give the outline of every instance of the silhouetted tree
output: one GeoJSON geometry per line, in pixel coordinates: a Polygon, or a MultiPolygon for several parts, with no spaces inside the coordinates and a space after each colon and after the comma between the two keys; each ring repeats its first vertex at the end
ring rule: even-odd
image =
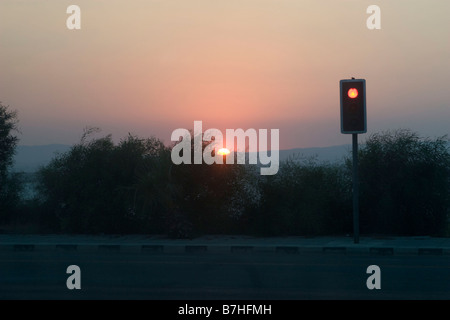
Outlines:
{"type": "MultiPolygon", "coordinates": [[[[170,234],[175,237],[191,237],[196,234],[215,233],[229,233],[235,230],[234,226],[237,222],[232,216],[239,210],[236,206],[237,195],[243,196],[244,190],[241,182],[245,169],[243,165],[229,164],[207,164],[203,161],[199,164],[194,164],[194,137],[191,132],[191,164],[172,165],[170,175],[173,205],[170,212],[171,216],[169,220],[170,234]]],[[[202,141],[202,153],[211,142],[202,141]]]]}
{"type": "Polygon", "coordinates": [[[13,132],[18,132],[17,123],[18,125],[17,111],[13,111],[9,110],[9,106],[5,106],[0,103],[0,175],[2,178],[6,175],[8,168],[12,163],[13,158],[18,140],[17,136],[13,135],[13,132]]]}
{"type": "Polygon", "coordinates": [[[260,176],[260,201],[259,205],[246,213],[245,217],[248,224],[248,230],[260,235],[276,236],[283,235],[309,235],[342,234],[351,231],[351,204],[349,194],[351,184],[345,169],[342,165],[327,163],[320,163],[315,159],[299,159],[287,161],[281,164],[279,172],[273,176],[260,176]]]}
{"type": "Polygon", "coordinates": [[[416,133],[406,129],[401,130],[384,132],[371,135],[359,151],[360,186],[361,212],[360,216],[361,226],[361,232],[370,233],[400,234],[409,235],[443,235],[450,206],[450,155],[446,137],[434,139],[422,138],[416,133]]]}
{"type": "Polygon", "coordinates": [[[17,111],[10,110],[9,107],[0,103],[0,222],[9,222],[20,200],[21,184],[17,174],[10,173],[9,170],[12,164],[15,151],[18,141],[18,137],[13,134],[18,131],[17,123],[18,125],[17,111]]]}
{"type": "Polygon", "coordinates": [[[117,233],[146,232],[145,218],[142,213],[136,211],[135,192],[137,181],[137,174],[151,158],[155,157],[165,148],[159,140],[153,138],[143,139],[130,135],[115,145],[110,135],[89,141],[84,134],[80,143],[72,147],[68,152],[56,156],[50,163],[38,172],[39,184],[39,192],[43,209],[43,222],[54,231],[82,233],[117,233]]]}
{"type": "MultiPolygon", "coordinates": [[[[42,220],[54,231],[85,233],[165,233],[172,237],[181,238],[210,233],[251,233],[261,235],[321,235],[350,233],[352,229],[351,188],[351,159],[346,159],[346,165],[337,163],[320,163],[314,159],[292,159],[281,164],[278,174],[271,176],[260,176],[258,167],[234,164],[173,164],[171,158],[172,147],[165,147],[157,138],[143,139],[130,135],[115,145],[110,136],[89,140],[89,135],[96,130],[87,130],[80,143],[73,146],[70,151],[57,156],[38,172],[42,220]]],[[[409,129],[371,135],[360,149],[360,220],[362,233],[422,234],[443,235],[450,206],[450,155],[445,137],[433,140],[421,138],[409,129]]],[[[191,139],[191,155],[193,161],[193,139],[191,139]]],[[[209,142],[202,142],[202,152],[209,142]]]]}

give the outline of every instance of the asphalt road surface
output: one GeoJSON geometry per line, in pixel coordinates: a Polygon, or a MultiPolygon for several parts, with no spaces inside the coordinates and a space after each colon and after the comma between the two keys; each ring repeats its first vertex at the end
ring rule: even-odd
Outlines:
{"type": "Polygon", "coordinates": [[[261,300],[316,299],[450,299],[450,260],[448,256],[396,255],[391,256],[360,254],[322,253],[301,254],[273,253],[234,253],[222,254],[200,253],[190,254],[146,253],[122,253],[106,252],[98,253],[56,252],[0,252],[0,299],[102,299],[199,300],[256,299],[261,300]],[[366,282],[369,276],[366,269],[371,265],[380,266],[380,279],[381,289],[368,289],[366,282]],[[80,269],[80,289],[68,290],[66,283],[71,274],[66,273],[68,265],[77,265],[80,269]]]}

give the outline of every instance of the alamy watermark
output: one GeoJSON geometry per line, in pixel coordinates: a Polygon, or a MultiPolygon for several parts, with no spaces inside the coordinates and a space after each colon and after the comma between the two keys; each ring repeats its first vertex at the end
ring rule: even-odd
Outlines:
{"type": "Polygon", "coordinates": [[[226,146],[224,149],[224,137],[222,133],[219,129],[208,129],[203,132],[203,126],[202,121],[194,121],[194,131],[192,136],[189,130],[182,128],[177,129],[172,132],[171,141],[178,141],[172,149],[171,156],[172,162],[177,165],[182,164],[200,164],[205,163],[209,165],[214,163],[219,164],[224,164],[224,157],[226,164],[234,164],[236,154],[236,164],[245,164],[247,157],[249,164],[261,164],[260,171],[261,175],[273,175],[277,173],[279,169],[279,129],[270,129],[270,150],[268,147],[268,129],[248,129],[245,131],[242,129],[226,129],[226,146]],[[218,150],[223,149],[229,150],[229,154],[221,154],[218,150]],[[207,142],[207,144],[203,149],[203,142],[207,142]],[[193,158],[192,155],[192,141],[193,143],[193,158]]]}
{"type": "MultiPolygon", "coordinates": [[[[72,30],[81,30],[81,8],[77,5],[71,5],[66,8],[66,13],[71,15],[66,19],[66,25],[67,29],[72,30]]],[[[381,29],[381,8],[377,5],[371,5],[366,8],[366,13],[371,15],[366,19],[366,25],[369,30],[377,30],[381,29]]]]}

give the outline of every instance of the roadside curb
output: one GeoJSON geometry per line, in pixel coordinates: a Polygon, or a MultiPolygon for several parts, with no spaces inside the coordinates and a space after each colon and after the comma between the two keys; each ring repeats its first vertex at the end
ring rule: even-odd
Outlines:
{"type": "Polygon", "coordinates": [[[359,246],[355,245],[347,246],[317,246],[311,245],[307,246],[293,245],[224,245],[218,244],[214,245],[158,244],[68,244],[62,243],[58,244],[43,244],[13,243],[11,244],[0,244],[0,252],[47,252],[51,251],[70,252],[100,252],[123,253],[133,253],[150,254],[154,253],[203,254],[209,253],[222,254],[243,254],[262,253],[285,254],[319,253],[326,254],[355,254],[388,255],[450,255],[450,248],[428,247],[400,247],[386,246],[382,247],[372,246],[359,246]]]}

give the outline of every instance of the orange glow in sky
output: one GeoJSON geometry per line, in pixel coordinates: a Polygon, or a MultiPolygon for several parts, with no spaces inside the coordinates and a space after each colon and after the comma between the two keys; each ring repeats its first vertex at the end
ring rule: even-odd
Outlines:
{"type": "MultiPolygon", "coordinates": [[[[371,130],[377,131],[405,127],[430,136],[447,134],[450,114],[448,88],[450,77],[449,43],[448,38],[450,1],[430,0],[389,1],[382,4],[382,30],[369,30],[366,25],[367,15],[365,4],[355,5],[356,1],[231,0],[74,1],[81,9],[81,30],[69,30],[66,25],[68,2],[55,0],[39,1],[0,0],[0,101],[18,112],[20,126],[19,145],[77,144],[85,127],[100,127],[102,135],[111,134],[116,142],[130,133],[143,138],[154,136],[169,146],[171,134],[177,128],[191,128],[193,121],[202,120],[205,128],[230,129],[280,129],[280,148],[320,147],[349,144],[348,136],[340,133],[340,119],[338,87],[339,81],[353,76],[367,80],[367,107],[370,112],[371,130]]],[[[359,98],[358,92],[349,94],[349,98],[359,98]]]]}

